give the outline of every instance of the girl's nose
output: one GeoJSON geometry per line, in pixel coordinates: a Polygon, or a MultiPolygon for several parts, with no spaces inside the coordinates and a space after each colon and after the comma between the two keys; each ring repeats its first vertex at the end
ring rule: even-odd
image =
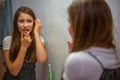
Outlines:
{"type": "Polygon", "coordinates": [[[25,20],[24,25],[26,28],[28,25],[28,24],[25,20]]]}

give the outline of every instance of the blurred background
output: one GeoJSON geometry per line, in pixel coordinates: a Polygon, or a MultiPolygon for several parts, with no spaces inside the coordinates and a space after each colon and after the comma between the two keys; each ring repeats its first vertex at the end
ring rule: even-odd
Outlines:
{"type": "MultiPolygon", "coordinates": [[[[48,80],[48,64],[50,63],[52,68],[53,78],[53,80],[60,80],[61,74],[64,66],[64,62],[69,53],[67,46],[67,41],[71,38],[67,30],[68,28],[68,23],[67,18],[68,20],[67,9],[70,4],[71,4],[72,0],[0,0],[0,51],[0,80],[1,80],[2,77],[5,71],[4,64],[3,66],[4,59],[2,55],[3,55],[2,48],[2,42],[4,37],[8,35],[11,35],[12,24],[12,20],[15,12],[18,7],[23,6],[28,6],[33,9],[33,10],[35,13],[37,18],[41,19],[42,23],[42,28],[40,33],[43,38],[44,38],[45,42],[45,46],[48,53],[48,61],[44,64],[42,65],[38,63],[36,63],[36,69],[37,75],[36,73],[37,80],[48,80]]],[[[109,5],[110,6],[114,21],[114,35],[118,53],[119,53],[120,56],[120,34],[119,36],[120,30],[120,15],[119,17],[120,11],[120,0],[106,0],[109,5]]]]}

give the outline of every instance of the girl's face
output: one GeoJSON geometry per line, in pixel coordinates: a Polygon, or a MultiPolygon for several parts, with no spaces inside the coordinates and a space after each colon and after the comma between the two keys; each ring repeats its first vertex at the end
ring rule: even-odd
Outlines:
{"type": "Polygon", "coordinates": [[[18,16],[17,24],[19,32],[23,34],[23,35],[27,35],[25,34],[29,32],[30,33],[32,31],[33,27],[34,21],[32,17],[32,16],[29,15],[24,13],[20,13],[19,18],[18,16]]]}
{"type": "Polygon", "coordinates": [[[69,25],[68,30],[73,40],[74,37],[74,33],[72,28],[72,24],[70,18],[68,18],[69,25]]]}

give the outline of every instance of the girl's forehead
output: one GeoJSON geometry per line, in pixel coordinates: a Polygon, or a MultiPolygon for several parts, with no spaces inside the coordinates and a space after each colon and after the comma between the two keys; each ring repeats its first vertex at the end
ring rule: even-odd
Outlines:
{"type": "Polygon", "coordinates": [[[25,19],[32,19],[34,18],[30,15],[25,13],[20,13],[20,16],[19,14],[18,19],[22,19],[20,18],[25,19]]]}

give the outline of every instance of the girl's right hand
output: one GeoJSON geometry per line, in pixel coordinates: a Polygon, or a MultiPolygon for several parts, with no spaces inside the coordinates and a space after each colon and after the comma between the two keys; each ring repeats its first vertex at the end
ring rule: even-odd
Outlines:
{"type": "Polygon", "coordinates": [[[23,35],[21,32],[21,45],[27,48],[29,47],[32,41],[31,37],[28,31],[26,34],[27,35],[23,35]]]}

